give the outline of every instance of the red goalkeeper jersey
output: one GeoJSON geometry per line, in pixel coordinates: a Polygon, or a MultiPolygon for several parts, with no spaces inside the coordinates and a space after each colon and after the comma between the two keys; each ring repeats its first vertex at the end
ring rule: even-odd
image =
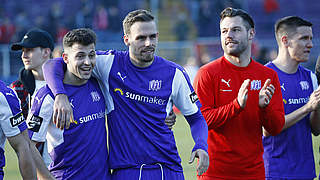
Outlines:
{"type": "Polygon", "coordinates": [[[200,68],[195,79],[194,84],[197,94],[202,105],[201,111],[207,122],[209,130],[208,139],[208,150],[210,158],[210,165],[208,171],[202,176],[209,177],[232,179],[264,179],[265,175],[263,162],[262,127],[264,127],[270,134],[275,135],[280,132],[284,124],[284,111],[279,80],[276,72],[252,60],[247,67],[238,67],[232,64],[223,57],[222,57],[200,68]],[[267,79],[271,79],[271,84],[275,85],[275,91],[269,105],[264,108],[259,108],[259,92],[267,79]],[[242,83],[245,79],[250,79],[250,82],[246,106],[242,110],[237,101],[237,95],[242,83]]]}

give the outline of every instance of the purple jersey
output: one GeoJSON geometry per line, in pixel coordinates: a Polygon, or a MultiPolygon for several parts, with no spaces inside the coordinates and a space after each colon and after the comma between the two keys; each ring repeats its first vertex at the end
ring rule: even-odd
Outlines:
{"type": "MultiPolygon", "coordinates": [[[[109,144],[110,154],[109,161],[112,169],[136,167],[137,169],[143,164],[153,164],[160,163],[176,171],[182,171],[181,162],[175,143],[173,132],[165,125],[164,121],[167,115],[171,111],[173,102],[185,116],[196,114],[199,111],[197,98],[184,70],[179,66],[156,55],[153,64],[145,68],[140,68],[133,65],[130,60],[129,53],[125,52],[113,51],[97,57],[97,64],[93,74],[102,81],[100,84],[106,97],[111,99],[107,101],[108,117],[108,126],[110,138],[109,144]]],[[[206,138],[207,135],[197,136],[196,143],[197,148],[207,149],[206,138]]],[[[202,128],[204,134],[206,134],[207,125],[202,117],[199,123],[199,132],[202,128]]]]}
{"type": "MultiPolygon", "coordinates": [[[[109,164],[111,169],[132,168],[139,168],[145,164],[150,165],[159,163],[175,171],[182,172],[181,161],[175,143],[173,133],[167,126],[164,121],[166,117],[172,109],[172,105],[175,104],[186,118],[191,128],[191,132],[195,143],[194,149],[202,149],[207,151],[207,142],[208,128],[206,123],[198,108],[200,104],[187,75],[181,66],[157,56],[151,65],[145,68],[141,68],[134,66],[131,62],[128,52],[114,51],[109,51],[105,52],[97,52],[97,56],[96,65],[93,74],[99,81],[100,86],[105,97],[108,114],[109,144],[109,164]]],[[[45,70],[45,76],[49,85],[55,93],[60,92],[64,93],[61,81],[63,76],[61,65],[63,62],[60,58],[60,61],[54,60],[49,61],[55,68],[45,70]]]]}
{"type": "Polygon", "coordinates": [[[3,168],[5,165],[4,149],[6,138],[7,137],[12,137],[17,135],[26,129],[27,129],[27,127],[23,117],[21,108],[20,107],[20,103],[15,92],[11,89],[6,86],[1,80],[0,82],[0,129],[1,127],[0,136],[0,179],[3,178],[3,168]]]}
{"type": "MultiPolygon", "coordinates": [[[[263,137],[265,170],[266,170],[266,177],[275,178],[312,179],[315,177],[315,167],[313,153],[312,139],[311,135],[310,114],[294,125],[282,132],[277,136],[263,137]]],[[[271,62],[265,65],[271,68],[277,72],[280,82],[283,99],[285,113],[286,115],[298,109],[307,103],[311,94],[317,87],[317,83],[316,76],[309,70],[299,65],[297,72],[293,74],[287,74],[279,69],[271,62]]]]}
{"type": "Polygon", "coordinates": [[[95,79],[91,79],[85,84],[80,86],[64,85],[71,105],[73,109],[74,116],[74,120],[71,124],[69,129],[61,130],[57,128],[52,121],[53,107],[54,99],[53,95],[47,86],[41,88],[35,96],[31,111],[28,116],[27,121],[29,128],[33,133],[31,135],[31,139],[38,142],[44,142],[47,138],[48,146],[48,151],[53,161],[49,167],[50,172],[58,179],[110,179],[109,168],[107,162],[108,155],[107,144],[107,138],[105,123],[105,103],[104,98],[95,79]]]}

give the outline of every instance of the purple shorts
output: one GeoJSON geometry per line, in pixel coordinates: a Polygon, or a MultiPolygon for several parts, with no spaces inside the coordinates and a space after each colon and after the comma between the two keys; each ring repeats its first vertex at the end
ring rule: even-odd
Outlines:
{"type": "Polygon", "coordinates": [[[114,180],[128,180],[128,178],[138,180],[184,180],[184,177],[183,172],[180,172],[174,171],[170,169],[163,165],[157,164],[155,165],[141,165],[140,168],[135,168],[117,169],[112,172],[111,179],[114,180]]]}

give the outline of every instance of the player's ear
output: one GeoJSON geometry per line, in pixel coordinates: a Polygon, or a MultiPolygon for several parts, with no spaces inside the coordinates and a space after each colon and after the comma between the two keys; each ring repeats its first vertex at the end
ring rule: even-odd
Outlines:
{"type": "Polygon", "coordinates": [[[285,35],[281,37],[281,41],[284,46],[287,47],[288,47],[289,43],[288,38],[289,37],[285,35]]]}
{"type": "Polygon", "coordinates": [[[43,56],[46,57],[50,57],[51,52],[50,48],[44,48],[43,51],[43,56]]]}
{"type": "Polygon", "coordinates": [[[255,35],[255,29],[253,28],[252,27],[249,31],[249,40],[253,40],[253,39],[255,35]]]}
{"type": "Polygon", "coordinates": [[[130,45],[128,35],[126,33],[123,37],[123,40],[126,46],[129,46],[130,45]]]}
{"type": "Polygon", "coordinates": [[[62,54],[62,57],[65,63],[68,64],[69,60],[68,62],[68,56],[64,51],[62,54]]]}

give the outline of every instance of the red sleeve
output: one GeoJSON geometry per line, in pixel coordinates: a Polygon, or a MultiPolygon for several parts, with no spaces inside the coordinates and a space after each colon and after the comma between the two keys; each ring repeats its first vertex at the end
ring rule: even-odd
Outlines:
{"type": "Polygon", "coordinates": [[[275,72],[273,78],[270,82],[274,85],[275,89],[274,95],[273,95],[269,105],[265,108],[262,108],[262,114],[261,112],[263,122],[263,126],[267,132],[274,136],[280,133],[284,125],[285,121],[285,116],[283,104],[283,100],[281,90],[279,79],[276,73],[275,72]]]}
{"type": "Polygon", "coordinates": [[[217,87],[219,81],[211,74],[205,69],[201,68],[198,72],[195,78],[194,83],[194,87],[202,106],[200,109],[208,125],[208,130],[212,129],[219,128],[225,124],[227,120],[232,118],[238,115],[242,110],[238,103],[236,98],[232,101],[222,106],[218,106],[215,98],[219,96],[218,92],[219,88],[217,87]]]}

